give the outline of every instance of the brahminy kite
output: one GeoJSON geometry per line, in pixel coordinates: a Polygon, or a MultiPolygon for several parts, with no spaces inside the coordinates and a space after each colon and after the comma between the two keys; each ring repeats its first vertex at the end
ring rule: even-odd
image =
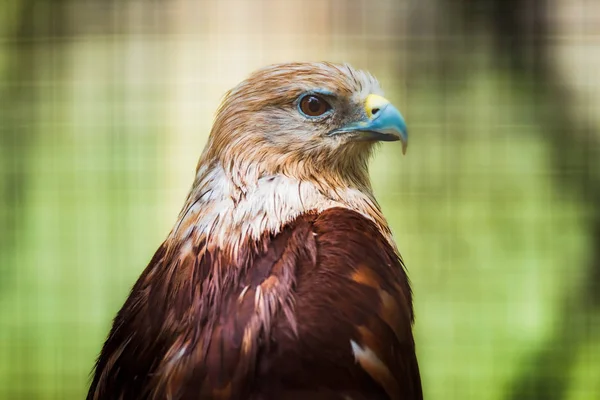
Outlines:
{"type": "Polygon", "coordinates": [[[192,187],[175,225],[138,280],[116,318],[96,364],[87,399],[285,399],[422,399],[422,390],[412,331],[413,318],[412,295],[404,266],[387,223],[373,194],[368,173],[368,160],[377,141],[400,141],[404,153],[407,145],[407,129],[401,113],[383,97],[378,81],[370,74],[352,67],[324,62],[279,64],[258,70],[226,94],[217,114],[206,146],[200,158],[192,187]]]}

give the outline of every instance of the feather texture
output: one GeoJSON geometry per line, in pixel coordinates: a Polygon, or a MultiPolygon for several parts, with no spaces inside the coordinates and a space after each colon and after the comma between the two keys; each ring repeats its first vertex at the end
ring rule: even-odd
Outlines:
{"type": "Polygon", "coordinates": [[[356,212],[334,207],[319,214],[306,214],[284,227],[279,234],[266,236],[259,241],[244,244],[238,260],[227,259],[219,251],[203,252],[191,247],[185,257],[170,255],[161,247],[133,289],[131,295],[118,315],[100,356],[88,399],[291,399],[296,398],[351,399],[422,399],[417,361],[411,329],[412,317],[411,293],[402,264],[375,224],[356,212]],[[215,263],[229,266],[218,270],[214,268],[215,263]],[[215,271],[221,271],[221,277],[214,276],[215,271]]]}
{"type": "Polygon", "coordinates": [[[371,189],[367,166],[373,143],[348,136],[330,135],[341,127],[366,118],[366,96],[382,92],[375,77],[346,65],[323,63],[291,63],[258,70],[226,95],[216,117],[207,146],[200,159],[194,183],[176,224],[134,286],[116,318],[96,364],[87,400],[122,399],[261,399],[422,399],[422,392],[412,332],[413,310],[408,279],[388,226],[371,189]],[[332,111],[322,118],[308,118],[298,112],[298,98],[312,92],[327,93],[332,111]]]}

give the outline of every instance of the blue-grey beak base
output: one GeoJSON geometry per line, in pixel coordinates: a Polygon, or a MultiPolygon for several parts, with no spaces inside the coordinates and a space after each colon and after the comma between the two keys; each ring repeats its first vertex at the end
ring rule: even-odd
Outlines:
{"type": "Polygon", "coordinates": [[[373,116],[375,117],[354,122],[331,132],[330,135],[334,136],[346,133],[357,133],[354,137],[358,140],[379,141],[402,141],[402,146],[403,154],[405,154],[408,141],[408,131],[403,117],[399,111],[391,104],[387,104],[373,116]]]}

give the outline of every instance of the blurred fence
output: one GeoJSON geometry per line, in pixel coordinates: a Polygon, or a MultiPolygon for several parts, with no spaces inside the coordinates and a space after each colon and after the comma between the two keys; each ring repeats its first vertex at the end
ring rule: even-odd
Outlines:
{"type": "Polygon", "coordinates": [[[194,1],[6,0],[0,7],[0,337],[0,399],[83,399],[90,371],[114,316],[132,285],[172,225],[192,181],[193,172],[222,94],[254,69],[269,63],[296,60],[348,61],[377,75],[388,95],[404,112],[412,135],[407,157],[401,157],[394,146],[382,146],[371,167],[375,191],[390,221],[412,279],[415,295],[417,344],[426,399],[599,399],[600,395],[600,79],[600,8],[591,1],[452,1],[448,0],[378,1],[194,1]]]}

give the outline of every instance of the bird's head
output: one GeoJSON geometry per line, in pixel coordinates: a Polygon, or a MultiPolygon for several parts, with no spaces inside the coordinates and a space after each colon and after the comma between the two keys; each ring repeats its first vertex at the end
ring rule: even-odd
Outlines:
{"type": "Polygon", "coordinates": [[[270,66],[257,71],[227,93],[218,111],[203,159],[217,160],[233,176],[238,176],[242,182],[280,173],[301,180],[328,181],[333,185],[368,185],[367,163],[373,144],[379,141],[402,141],[402,152],[406,150],[408,136],[404,120],[399,111],[383,97],[379,84],[375,78],[368,73],[354,69],[350,66],[327,63],[289,63],[270,66]]]}

